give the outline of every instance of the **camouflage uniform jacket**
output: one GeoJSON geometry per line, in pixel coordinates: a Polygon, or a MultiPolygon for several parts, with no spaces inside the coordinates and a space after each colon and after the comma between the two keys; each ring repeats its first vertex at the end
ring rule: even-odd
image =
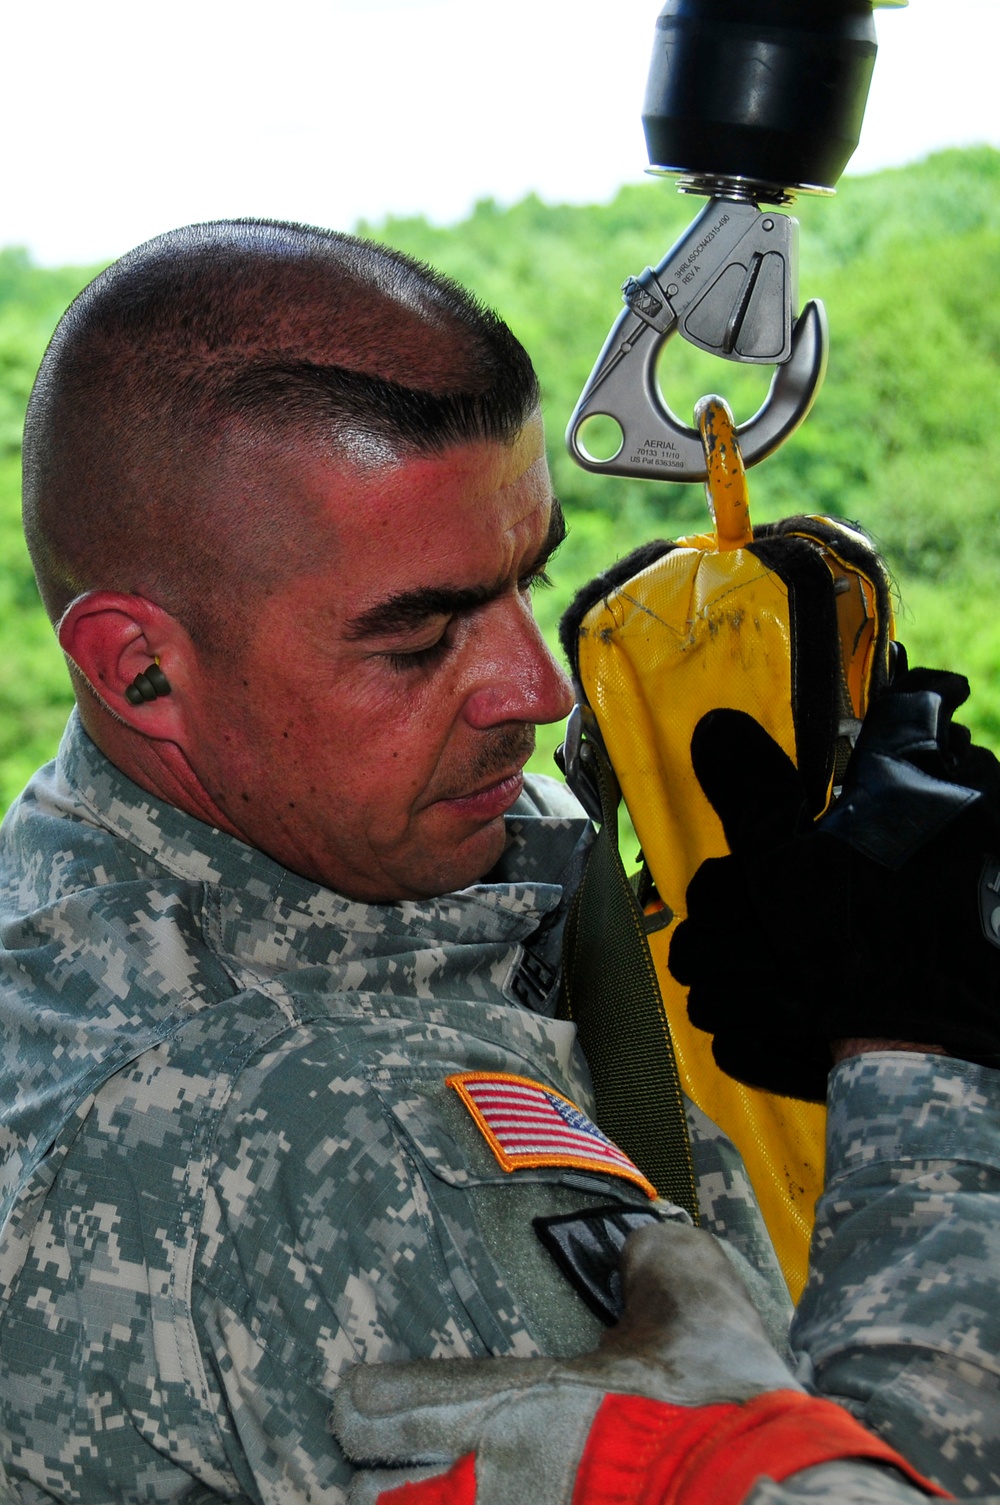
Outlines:
{"type": "MultiPolygon", "coordinates": [[[[567,1164],[504,1170],[447,1077],[469,1071],[527,1076],[592,1112],[588,1079],[568,1024],[548,1017],[564,888],[586,826],[557,788],[535,786],[510,818],[508,853],[492,881],[433,901],[376,906],[349,901],[283,870],[262,854],[154,800],[107,763],[72,720],[57,762],[39,774],[6,819],[0,844],[3,1068],[0,1189],[0,1443],[11,1495],[22,1501],[341,1501],[349,1472],[328,1431],[331,1393],[347,1365],[405,1357],[578,1351],[593,1345],[597,1324],[532,1236],[531,1217],[600,1203],[644,1203],[630,1179],[567,1164]]],[[[710,1124],[691,1115],[704,1219],[756,1265],[762,1298],[777,1269],[736,1157],[710,1124]]],[[[863,1409],[866,1365],[853,1369],[857,1330],[871,1299],[821,1266],[818,1294],[802,1320],[805,1346],[863,1409]]],[[[897,1189],[896,1218],[910,1231],[927,1196],[897,1189]]],[[[882,1328],[895,1334],[908,1294],[885,1286],[882,1328]]],[[[870,1280],[884,1251],[875,1237],[859,1273],[870,1280]]],[[[902,1403],[895,1423],[904,1451],[914,1424],[902,1403]]],[[[965,1343],[961,1356],[971,1374],[983,1344],[965,1343]]],[[[893,1099],[884,1137],[906,1119],[893,1099]]],[[[856,1208],[844,1188],[829,1217],[856,1208]]],[[[982,1452],[983,1422],[962,1458],[982,1452]]]]}
{"type": "MultiPolygon", "coordinates": [[[[195,1480],[226,1498],[339,1501],[348,1471],[329,1434],[330,1394],[346,1365],[413,1356],[583,1350],[593,1345],[599,1326],[536,1240],[531,1217],[600,1203],[649,1204],[632,1180],[567,1166],[504,1170],[446,1077],[471,1070],[537,1079],[592,1114],[589,1080],[570,1024],[546,1016],[556,978],[564,886],[590,833],[575,801],[554,781],[536,781],[508,820],[509,847],[493,881],[432,901],[378,906],[353,902],[284,870],[263,854],[157,801],[108,764],[73,717],[56,762],[40,772],[7,816],[0,845],[0,1028],[3,1038],[0,1195],[0,1433],[5,1467],[25,1500],[181,1500],[195,1480]]],[[[694,1120],[705,1217],[776,1284],[778,1268],[737,1157],[707,1120],[694,1120]]]]}

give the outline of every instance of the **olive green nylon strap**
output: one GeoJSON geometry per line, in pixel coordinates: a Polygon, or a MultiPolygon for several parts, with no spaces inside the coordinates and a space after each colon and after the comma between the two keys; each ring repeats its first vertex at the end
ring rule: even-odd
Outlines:
{"type": "Polygon", "coordinates": [[[574,1022],[592,1075],[599,1126],[635,1163],[663,1197],[688,1211],[697,1225],[699,1220],[696,1188],[683,1097],[669,1029],[639,904],[626,874],[617,845],[617,808],[620,797],[615,777],[602,749],[592,741],[581,743],[580,758],[598,788],[603,820],[567,919],[564,938],[560,1013],[574,1022]]]}

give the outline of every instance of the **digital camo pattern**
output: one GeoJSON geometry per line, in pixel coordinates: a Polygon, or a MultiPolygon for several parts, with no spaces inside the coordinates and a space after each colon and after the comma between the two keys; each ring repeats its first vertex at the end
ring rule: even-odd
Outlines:
{"type": "MultiPolygon", "coordinates": [[[[252,849],[157,802],[109,766],[72,719],[57,762],[41,772],[9,815],[0,838],[0,1026],[4,1041],[0,1095],[0,1448],[11,1495],[23,1501],[341,1501],[349,1473],[329,1433],[330,1397],[346,1365],[408,1357],[581,1351],[595,1344],[598,1325],[533,1237],[531,1217],[613,1202],[650,1205],[626,1180],[559,1168],[502,1172],[444,1077],[463,1070],[505,1071],[546,1082],[593,1115],[589,1081],[569,1023],[550,1018],[565,894],[590,833],[573,800],[551,781],[536,782],[509,819],[510,845],[491,881],[433,901],[380,906],[355,903],[293,875],[252,849]]],[[[773,1256],[738,1160],[711,1124],[691,1118],[707,1224],[758,1264],[761,1301],[776,1304],[773,1256]]]]}
{"type": "MultiPolygon", "coordinates": [[[[834,1463],[803,1471],[781,1485],[765,1479],[759,1482],[748,1497],[745,1505],[926,1505],[927,1495],[904,1481],[896,1471],[880,1466],[861,1467],[848,1463],[834,1463]]],[[[1000,1505],[1000,1500],[983,1498],[979,1505],[1000,1505]]]]}
{"type": "Polygon", "coordinates": [[[810,1280],[792,1326],[792,1346],[806,1354],[815,1382],[906,1455],[911,1464],[962,1498],[1000,1492],[1000,1073],[972,1064],[930,1056],[897,1053],[846,1061],[831,1077],[826,1192],[819,1202],[810,1280]]]}
{"type": "MultiPolygon", "coordinates": [[[[920,1470],[963,1500],[1000,1502],[996,1489],[998,1406],[997,1202],[998,1110],[996,1072],[965,1063],[917,1054],[886,1053],[843,1064],[832,1076],[827,1192],[819,1208],[811,1283],[791,1329],[802,1381],[848,1405],[920,1470]]],[[[889,1466],[843,1461],[806,1469],[780,1484],[761,1478],[751,1490],[745,1505],[916,1505],[927,1496],[889,1466]]],[[[437,1398],[436,1431],[450,1420],[446,1385],[437,1398]]],[[[425,1377],[422,1418],[434,1409],[433,1383],[425,1377]]],[[[387,1458],[408,1434],[393,1426],[388,1432],[387,1458]]],[[[572,1404],[572,1383],[559,1397],[551,1386],[549,1397],[572,1404]]],[[[535,1401],[536,1419],[550,1398],[535,1401]]],[[[461,1423],[461,1401],[451,1405],[461,1423]]]]}
{"type": "MultiPolygon", "coordinates": [[[[597,1326],[530,1234],[530,1217],[611,1201],[642,1201],[627,1182],[561,1171],[501,1172],[443,1077],[475,1068],[534,1076],[594,1111],[571,1026],[516,1005],[550,1006],[565,876],[577,862],[585,825],[556,787],[536,788],[510,821],[511,845],[494,882],[423,904],[360,906],[303,881],[256,852],[157,803],[107,765],[73,722],[56,766],[43,772],[9,816],[0,839],[3,1049],[0,1124],[0,1431],[9,1497],[25,1501],[342,1501],[348,1472],[328,1432],[329,1397],[346,1365],[406,1357],[580,1351],[594,1344],[597,1326]]],[[[986,1298],[995,1266],[995,1074],[956,1064],[896,1056],[839,1068],[832,1121],[832,1188],[820,1211],[817,1270],[795,1330],[804,1363],[926,1469],[953,1467],[959,1494],[993,1488],[996,1333],[986,1298]]],[[[767,1278],[774,1263],[736,1156],[708,1122],[691,1115],[705,1223],[744,1250],[767,1278]]],[[[816,1470],[766,1499],[846,1501],[844,1478],[816,1470]]],[[[851,1469],[873,1500],[906,1498],[880,1471],[851,1469]]]]}
{"type": "MultiPolygon", "coordinates": [[[[1000,1505],[1000,1073],[969,1063],[909,1053],[888,1053],[845,1061],[830,1077],[826,1191],[818,1205],[809,1281],[790,1330],[801,1378],[840,1402],[899,1450],[913,1466],[961,1500],[1000,1505]]],[[[746,1505],[897,1505],[925,1498],[887,1470],[839,1463],[805,1471],[782,1485],[762,1481],[746,1505]]]]}

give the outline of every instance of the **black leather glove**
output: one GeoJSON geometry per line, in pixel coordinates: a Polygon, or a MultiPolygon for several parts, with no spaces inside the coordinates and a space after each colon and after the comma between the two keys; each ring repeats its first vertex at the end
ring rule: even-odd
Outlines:
{"type": "Polygon", "coordinates": [[[951,718],[970,691],[961,675],[904,667],[869,712],[849,764],[841,796],[829,814],[815,824],[807,814],[804,789],[792,762],[754,720],[740,711],[713,710],[697,726],[691,752],[698,779],[721,820],[732,855],[703,863],[688,889],[688,919],[678,927],[670,950],[670,971],[688,990],[691,1022],[713,1035],[713,1054],[722,1070],[742,1081],[790,1096],[823,1100],[833,1039],[867,1037],[940,1045],[956,1056],[1000,1067],[1000,763],[951,718]]]}

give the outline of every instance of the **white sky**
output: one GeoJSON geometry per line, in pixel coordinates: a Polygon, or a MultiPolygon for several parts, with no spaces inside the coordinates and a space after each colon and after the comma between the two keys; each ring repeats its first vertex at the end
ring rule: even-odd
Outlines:
{"type": "MultiPolygon", "coordinates": [[[[24,244],[45,264],[107,260],[159,231],[200,219],[250,214],[300,219],[346,230],[362,217],[422,213],[443,224],[459,218],[482,196],[511,203],[533,189],[548,201],[598,202],[642,175],[646,160],[639,116],[659,0],[168,0],[34,0],[5,6],[0,26],[4,72],[0,119],[5,161],[0,198],[0,244],[24,244]]],[[[912,0],[908,9],[876,12],[880,49],[862,142],[849,170],[862,171],[913,160],[942,145],[1000,141],[995,65],[1000,43],[999,0],[912,0]]]]}

